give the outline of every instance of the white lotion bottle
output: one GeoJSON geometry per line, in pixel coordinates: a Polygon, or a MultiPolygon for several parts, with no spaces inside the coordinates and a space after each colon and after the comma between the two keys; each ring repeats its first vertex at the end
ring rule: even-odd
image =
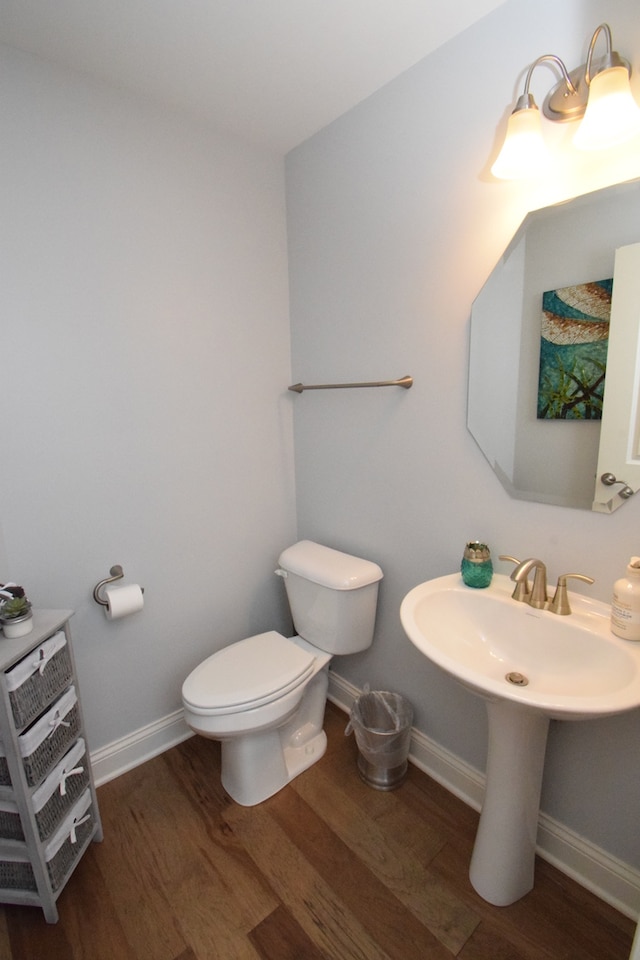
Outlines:
{"type": "Polygon", "coordinates": [[[611,629],[614,634],[626,640],[640,641],[640,557],[632,557],[627,567],[627,576],[621,578],[614,583],[611,613],[611,629]]]}

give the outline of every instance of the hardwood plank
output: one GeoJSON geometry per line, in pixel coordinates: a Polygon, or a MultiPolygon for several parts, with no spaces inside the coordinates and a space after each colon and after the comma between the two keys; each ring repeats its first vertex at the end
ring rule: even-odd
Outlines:
{"type": "Polygon", "coordinates": [[[475,840],[479,819],[478,813],[435,781],[411,765],[407,780],[398,792],[399,799],[424,826],[446,838],[447,842],[468,853],[470,858],[475,840]]]}
{"type": "Polygon", "coordinates": [[[11,946],[7,921],[7,917],[5,911],[0,911],[0,960],[11,960],[12,956],[11,946]]]}
{"type": "MultiPolygon", "coordinates": [[[[230,806],[223,814],[233,831],[251,855],[258,869],[266,876],[283,903],[312,942],[328,957],[343,960],[392,960],[391,955],[387,954],[367,932],[366,924],[350,911],[349,904],[344,902],[340,890],[335,890],[312,866],[270,814],[273,798],[257,807],[245,808],[230,806]]],[[[337,877],[341,871],[341,864],[335,864],[337,877]]],[[[376,911],[376,903],[369,902],[369,909],[376,911]]]]}
{"type": "Polygon", "coordinates": [[[259,960],[259,955],[250,943],[242,917],[241,904],[235,902],[211,882],[207,871],[195,870],[181,885],[172,899],[172,908],[181,928],[185,933],[198,960],[259,960]]]}
{"type": "MultiPolygon", "coordinates": [[[[328,779],[320,763],[294,782],[294,789],[379,881],[401,901],[422,924],[455,955],[465,943],[479,922],[479,916],[445,884],[432,876],[411,844],[411,833],[407,835],[408,822],[397,808],[398,801],[393,792],[383,793],[390,814],[386,823],[382,814],[375,821],[362,816],[362,808],[344,791],[337,789],[333,779],[328,779]]],[[[443,844],[439,840],[437,850],[430,850],[426,860],[430,861],[443,844]]]]}
{"type": "MultiPolygon", "coordinates": [[[[536,862],[536,885],[528,896],[534,917],[550,922],[558,933],[559,944],[566,943],[566,959],[574,958],[577,949],[581,957],[602,960],[613,960],[620,955],[627,959],[636,925],[628,918],[622,916],[612,907],[541,859],[536,862]]],[[[561,956],[558,945],[554,943],[554,950],[561,956]]]]}
{"type": "Polygon", "coordinates": [[[47,924],[40,908],[16,906],[4,906],[3,911],[6,918],[11,950],[10,957],[14,960],[34,960],[42,958],[48,960],[75,960],[72,947],[69,942],[64,924],[47,924]]]}
{"type": "Polygon", "coordinates": [[[132,946],[133,955],[140,960],[172,960],[189,945],[176,920],[170,898],[165,894],[165,885],[158,882],[163,868],[159,851],[164,848],[165,831],[173,827],[169,809],[163,815],[169,819],[167,824],[157,806],[163,793],[167,807],[172,803],[172,793],[162,778],[163,765],[160,757],[97,789],[104,832],[104,842],[91,848],[88,853],[95,862],[102,876],[112,880],[110,893],[118,919],[132,946]]]}
{"type": "MultiPolygon", "coordinates": [[[[92,844],[73,874],[58,901],[58,907],[60,919],[58,926],[64,931],[68,940],[69,952],[66,956],[81,960],[112,960],[116,957],[126,960],[137,960],[136,950],[129,941],[112,897],[112,886],[105,882],[93,854],[102,845],[92,844]]],[[[48,951],[44,956],[49,957],[48,951]]]]}
{"type": "MultiPolygon", "coordinates": [[[[228,901],[236,900],[241,904],[242,930],[248,932],[280,904],[267,880],[256,872],[253,861],[230,829],[223,816],[224,811],[233,803],[220,786],[219,751],[216,769],[211,770],[207,763],[203,768],[197,757],[199,744],[194,744],[195,749],[185,751],[192,777],[187,776],[187,771],[180,761],[182,754],[171,751],[162,758],[173,778],[175,789],[180,792],[180,798],[174,797],[174,815],[178,809],[184,810],[184,820],[189,822],[185,840],[190,842],[198,831],[195,823],[199,821],[199,851],[208,859],[223,885],[228,901]],[[210,785],[213,778],[215,786],[211,794],[210,785]],[[194,782],[193,776],[195,770],[199,771],[194,782]]],[[[200,759],[207,754],[200,749],[200,759]]]]}
{"type": "Polygon", "coordinates": [[[229,834],[219,816],[218,804],[210,803],[203,808],[175,775],[174,761],[159,757],[144,766],[147,770],[132,779],[126,801],[113,810],[108,803],[102,815],[106,833],[119,836],[117,858],[126,857],[131,871],[131,884],[121,891],[120,912],[126,914],[128,935],[134,937],[139,956],[153,960],[170,960],[190,945],[198,955],[243,960],[257,956],[247,938],[248,932],[277,906],[278,902],[260,876],[256,876],[251,861],[229,834]],[[148,927],[152,921],[158,929],[135,932],[132,928],[141,909],[148,927]],[[131,892],[138,902],[138,908],[132,912],[129,900],[131,892]],[[144,907],[139,900],[153,897],[153,906],[144,907]],[[126,852],[132,849],[138,850],[135,858],[126,852]]]}
{"type": "Polygon", "coordinates": [[[442,881],[455,886],[460,897],[466,900],[482,917],[484,924],[528,960],[578,960],[626,960],[630,951],[633,927],[632,923],[592,895],[542,861],[536,860],[536,882],[532,891],[516,903],[506,907],[495,907],[485,902],[473,889],[468,878],[468,861],[465,854],[448,843],[431,864],[431,868],[442,881]],[[616,918],[616,923],[601,926],[600,919],[607,916],[616,918]]]}
{"type": "Polygon", "coordinates": [[[214,811],[220,811],[232,802],[223,787],[220,778],[220,757],[221,747],[220,743],[203,737],[193,736],[180,744],[179,748],[169,750],[162,755],[162,760],[170,769],[178,785],[182,785],[194,807],[207,817],[214,811]]]}
{"type": "MultiPolygon", "coordinates": [[[[458,955],[458,960],[527,960],[528,954],[524,954],[512,943],[505,940],[487,924],[481,922],[458,955]]],[[[549,955],[545,954],[538,954],[538,960],[542,960],[549,955]]]]}
{"type": "Polygon", "coordinates": [[[270,800],[270,811],[307,860],[340,897],[342,901],[386,953],[395,960],[406,960],[408,956],[449,957],[449,953],[434,934],[416,918],[397,895],[397,891],[387,884],[331,828],[295,791],[288,789],[270,800]]]}
{"type": "Polygon", "coordinates": [[[317,948],[285,907],[280,906],[264,920],[250,933],[249,938],[262,960],[326,960],[325,954],[317,948]]]}

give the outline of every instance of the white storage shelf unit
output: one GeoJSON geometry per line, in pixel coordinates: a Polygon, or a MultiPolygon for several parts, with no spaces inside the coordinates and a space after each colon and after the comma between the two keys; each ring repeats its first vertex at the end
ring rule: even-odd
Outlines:
{"type": "Polygon", "coordinates": [[[15,640],[0,636],[0,902],[40,906],[48,923],[58,920],[57,898],[90,842],[102,840],[102,830],[88,751],[83,734],[84,728],[69,627],[72,611],[35,610],[32,632],[15,640]]]}

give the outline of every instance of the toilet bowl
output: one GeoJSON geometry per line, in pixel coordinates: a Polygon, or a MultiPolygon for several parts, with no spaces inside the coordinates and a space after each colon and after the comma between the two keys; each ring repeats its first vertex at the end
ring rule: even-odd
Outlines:
{"type": "Polygon", "coordinates": [[[288,638],[273,630],[235,642],[206,658],[184,681],[182,692],[185,720],[194,733],[221,741],[221,781],[228,794],[241,805],[252,806],[267,799],[323,756],[327,745],[323,725],[328,682],[329,663],[334,655],[365,649],[372,643],[378,585],[383,573],[377,564],[307,541],[301,541],[281,553],[277,574],[283,578],[298,634],[288,638]]]}

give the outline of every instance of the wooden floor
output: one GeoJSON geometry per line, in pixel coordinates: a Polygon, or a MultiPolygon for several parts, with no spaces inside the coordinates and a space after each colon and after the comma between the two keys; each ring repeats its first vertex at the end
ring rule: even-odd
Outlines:
{"type": "Polygon", "coordinates": [[[373,790],[358,779],[354,737],[344,738],[345,715],[328,704],[326,725],[330,746],[325,757],[276,796],[256,807],[243,809],[228,799],[219,782],[219,744],[196,737],[98,789],[106,840],[91,846],[59,898],[60,923],[47,925],[39,908],[0,906],[0,959],[5,960],[345,960],[602,960],[628,960],[634,924],[540,860],[534,891],[509,908],[490,907],[472,891],[467,872],[477,821],[475,813],[412,766],[406,783],[392,793],[373,790]]]}

